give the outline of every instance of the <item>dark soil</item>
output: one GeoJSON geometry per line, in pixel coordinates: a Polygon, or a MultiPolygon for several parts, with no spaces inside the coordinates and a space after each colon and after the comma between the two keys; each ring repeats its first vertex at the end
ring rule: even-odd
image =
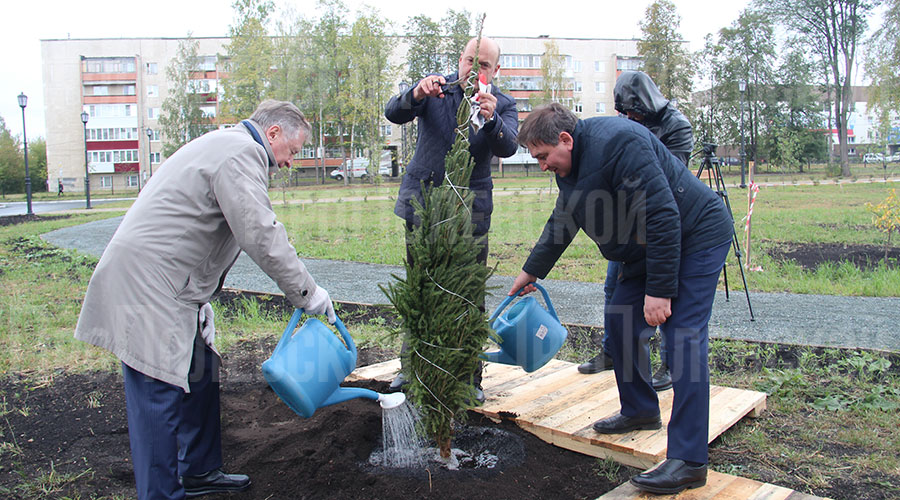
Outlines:
{"type": "MultiPolygon", "coordinates": [[[[776,261],[794,261],[803,268],[814,270],[824,263],[840,264],[842,262],[848,262],[863,270],[871,270],[879,266],[884,259],[885,255],[884,247],[876,245],[830,243],[806,243],[802,244],[787,242],[782,242],[766,252],[776,261]]],[[[900,247],[889,247],[887,265],[895,268],[900,261],[900,247]]]]}
{"type": "MultiPolygon", "coordinates": [[[[509,446],[516,451],[501,455],[497,467],[449,471],[433,465],[425,469],[390,471],[368,465],[368,457],[381,446],[381,408],[370,401],[358,399],[320,409],[309,419],[301,418],[280,401],[261,376],[260,366],[275,346],[273,341],[247,341],[232,349],[225,358],[221,375],[223,447],[226,470],[248,474],[254,483],[249,491],[220,498],[263,499],[338,499],[491,498],[496,499],[595,498],[621,484],[638,471],[624,466],[610,473],[612,480],[598,471],[599,462],[593,458],[552,446],[508,423],[496,424],[471,411],[464,434],[485,433],[479,428],[498,429],[510,433],[509,446]]],[[[21,452],[13,455],[4,453],[0,469],[0,498],[89,498],[109,496],[134,497],[122,378],[120,374],[82,375],[59,373],[50,383],[35,387],[23,378],[9,377],[0,380],[0,392],[8,412],[2,422],[2,441],[14,443],[21,452]],[[38,492],[50,475],[71,479],[55,486],[48,497],[38,492]]],[[[390,359],[396,354],[377,349],[360,349],[359,365],[390,359]]],[[[371,383],[362,385],[383,392],[387,384],[371,383]]],[[[453,445],[464,448],[465,439],[453,445]]],[[[479,440],[468,439],[473,446],[479,440]]]]}

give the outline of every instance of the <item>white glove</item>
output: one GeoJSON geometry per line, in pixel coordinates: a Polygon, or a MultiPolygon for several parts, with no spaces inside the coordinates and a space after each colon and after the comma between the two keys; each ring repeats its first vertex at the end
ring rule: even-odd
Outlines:
{"type": "Polygon", "coordinates": [[[210,303],[206,303],[200,308],[198,318],[201,331],[201,335],[203,339],[208,346],[213,347],[215,337],[214,314],[212,307],[210,303]]]}
{"type": "Polygon", "coordinates": [[[323,288],[318,286],[315,292],[309,300],[304,310],[307,314],[314,315],[319,315],[323,314],[327,315],[329,323],[334,324],[336,320],[333,304],[327,291],[323,288]]]}

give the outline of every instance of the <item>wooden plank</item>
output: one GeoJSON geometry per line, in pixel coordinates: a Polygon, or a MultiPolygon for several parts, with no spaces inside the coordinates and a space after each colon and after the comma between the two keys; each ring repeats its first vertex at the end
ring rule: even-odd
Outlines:
{"type": "Polygon", "coordinates": [[[637,457],[630,453],[598,446],[583,442],[574,441],[551,431],[548,429],[531,425],[526,423],[520,426],[525,430],[548,443],[567,449],[587,455],[599,458],[609,458],[614,460],[619,463],[642,469],[650,467],[656,463],[641,457],[637,457]]]}
{"type": "Polygon", "coordinates": [[[348,381],[371,380],[384,381],[391,381],[400,369],[400,358],[393,359],[379,363],[356,368],[346,379],[348,381]]]}
{"type": "Polygon", "coordinates": [[[629,482],[624,483],[613,490],[596,499],[599,500],[735,500],[822,500],[817,497],[808,495],[778,486],[726,474],[710,471],[707,480],[707,484],[701,488],[687,489],[678,494],[670,495],[659,495],[643,492],[629,482]]]}
{"type": "Polygon", "coordinates": [[[526,403],[510,408],[510,412],[530,421],[536,421],[559,412],[593,395],[609,389],[616,386],[614,377],[590,378],[594,376],[581,375],[582,378],[574,383],[543,395],[526,403]]]}
{"type": "Polygon", "coordinates": [[[499,393],[490,388],[489,394],[498,396],[502,393],[502,398],[496,397],[488,400],[482,409],[489,412],[496,407],[509,411],[516,406],[523,404],[550,392],[556,391],[560,388],[575,383],[581,375],[576,370],[566,369],[561,369],[541,377],[499,393]]]}

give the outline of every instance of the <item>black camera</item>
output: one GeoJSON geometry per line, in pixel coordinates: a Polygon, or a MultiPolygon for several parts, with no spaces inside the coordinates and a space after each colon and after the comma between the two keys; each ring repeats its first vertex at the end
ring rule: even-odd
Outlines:
{"type": "Polygon", "coordinates": [[[702,148],[703,154],[707,156],[715,156],[718,145],[714,143],[703,143],[702,148]]]}

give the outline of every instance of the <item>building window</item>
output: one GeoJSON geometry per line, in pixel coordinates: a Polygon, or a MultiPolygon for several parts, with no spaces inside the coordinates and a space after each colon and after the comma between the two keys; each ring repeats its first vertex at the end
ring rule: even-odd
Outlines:
{"type": "Polygon", "coordinates": [[[595,104],[595,112],[599,114],[605,114],[606,112],[606,107],[605,103],[599,102],[595,104]]]}
{"type": "Polygon", "coordinates": [[[134,85],[126,85],[123,90],[123,95],[125,95],[132,96],[136,94],[135,87],[134,85]]]}
{"type": "Polygon", "coordinates": [[[100,187],[105,188],[111,188],[113,184],[113,177],[109,175],[102,175],[104,176],[99,176],[100,182],[100,187]]]}
{"type": "Polygon", "coordinates": [[[128,187],[138,187],[138,175],[127,175],[125,179],[127,188],[128,187]]]}
{"type": "Polygon", "coordinates": [[[160,153],[158,152],[151,152],[150,155],[150,159],[151,163],[156,163],[156,164],[160,163],[160,153]]]}
{"type": "Polygon", "coordinates": [[[158,85],[148,85],[147,88],[147,97],[158,97],[159,94],[158,85]]]}
{"type": "Polygon", "coordinates": [[[575,80],[574,83],[574,91],[577,92],[582,92],[583,90],[583,86],[581,81],[575,80]]]}
{"type": "Polygon", "coordinates": [[[197,70],[204,71],[215,71],[216,69],[217,56],[200,56],[196,59],[198,60],[198,65],[197,70]]]}
{"type": "Polygon", "coordinates": [[[109,87],[104,85],[96,85],[98,86],[93,86],[92,91],[94,96],[105,96],[109,94],[109,87]]]}
{"type": "Polygon", "coordinates": [[[605,72],[605,64],[598,60],[597,60],[595,61],[594,62],[594,71],[597,72],[601,72],[599,73],[605,72]]]}
{"type": "Polygon", "coordinates": [[[605,83],[603,82],[595,81],[595,92],[598,93],[605,93],[605,83]]]}
{"type": "Polygon", "coordinates": [[[212,118],[216,117],[216,106],[212,105],[214,106],[202,106],[199,108],[201,111],[203,117],[206,118],[212,118]]]}
{"type": "Polygon", "coordinates": [[[575,104],[574,105],[573,110],[575,113],[579,113],[579,114],[583,112],[583,106],[581,103],[577,103],[575,104]]]}
{"type": "Polygon", "coordinates": [[[161,135],[160,129],[156,129],[152,131],[151,141],[157,142],[160,141],[161,135]]]}
{"type": "Polygon", "coordinates": [[[160,108],[158,107],[149,107],[148,110],[148,118],[151,119],[158,119],[159,117],[159,112],[160,108]]]}
{"type": "Polygon", "coordinates": [[[301,153],[301,158],[304,159],[308,159],[315,158],[315,147],[313,146],[304,146],[301,153]]]}
{"type": "Polygon", "coordinates": [[[392,132],[392,129],[390,124],[384,124],[380,126],[382,136],[390,136],[392,132]]]}
{"type": "Polygon", "coordinates": [[[154,75],[158,74],[158,64],[155,62],[149,62],[145,64],[146,72],[146,74],[150,75],[154,75]]]}
{"type": "Polygon", "coordinates": [[[575,60],[577,61],[573,61],[573,71],[576,72],[581,72],[582,70],[582,62],[579,60],[575,60]]]}

